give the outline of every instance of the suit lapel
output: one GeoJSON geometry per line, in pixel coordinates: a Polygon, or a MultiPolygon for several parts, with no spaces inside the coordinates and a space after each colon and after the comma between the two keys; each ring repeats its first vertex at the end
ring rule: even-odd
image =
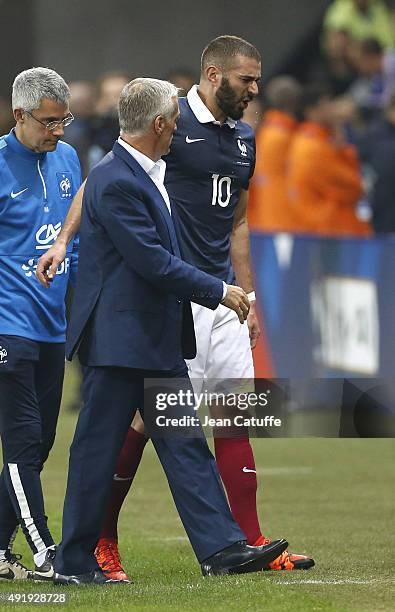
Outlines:
{"type": "Polygon", "coordinates": [[[147,173],[133,157],[130,153],[129,153],[117,142],[115,142],[113,148],[114,154],[122,158],[125,163],[133,170],[134,174],[138,176],[142,183],[150,194],[152,198],[158,206],[159,211],[160,211],[168,229],[170,240],[174,254],[180,257],[180,251],[172,217],[164,200],[159,190],[147,173]]]}

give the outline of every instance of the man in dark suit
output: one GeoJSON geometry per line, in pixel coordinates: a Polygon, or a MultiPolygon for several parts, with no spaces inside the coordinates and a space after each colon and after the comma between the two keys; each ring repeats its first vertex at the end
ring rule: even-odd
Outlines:
{"type": "MultiPolygon", "coordinates": [[[[213,309],[221,302],[238,313],[241,324],[246,319],[249,307],[247,296],[242,289],[229,285],[181,261],[169,198],[163,183],[165,164],[160,158],[168,151],[179,113],[176,88],[169,83],[152,79],[136,79],[124,87],[119,104],[121,136],[113,149],[92,172],[86,185],[80,235],[81,241],[79,273],[68,339],[68,358],[77,351],[84,366],[83,398],[84,402],[71,448],[68,481],[64,508],[62,541],[55,560],[56,582],[63,584],[103,584],[111,580],[99,569],[94,555],[117,458],[136,409],[143,406],[144,378],[188,378],[183,357],[193,357],[196,349],[190,300],[213,309]]],[[[205,575],[256,571],[277,557],[287,547],[287,542],[280,540],[263,547],[247,547],[244,534],[233,520],[220,481],[215,462],[200,428],[195,436],[155,438],[153,442],[167,476],[174,499],[193,548],[205,575]]]]}

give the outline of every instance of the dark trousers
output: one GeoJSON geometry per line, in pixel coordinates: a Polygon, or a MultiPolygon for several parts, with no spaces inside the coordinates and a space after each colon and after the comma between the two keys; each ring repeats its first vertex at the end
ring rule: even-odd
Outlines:
{"type": "Polygon", "coordinates": [[[34,342],[23,338],[12,336],[0,336],[0,345],[7,354],[2,360],[4,364],[0,366],[0,431],[4,465],[0,477],[0,549],[6,549],[9,545],[16,528],[19,523],[34,554],[54,544],[47,525],[40,476],[41,471],[54,442],[61,399],[64,371],[64,344],[34,342]]]}
{"type": "MultiPolygon", "coordinates": [[[[84,372],[83,393],[84,404],[80,414],[71,448],[67,488],[63,514],[62,541],[58,549],[55,564],[56,571],[66,575],[79,574],[99,569],[94,554],[106,510],[117,460],[136,409],[143,407],[144,395],[144,373],[148,378],[148,373],[125,368],[109,367],[87,367],[84,372]]],[[[202,432],[198,437],[173,437],[153,438],[152,441],[166,474],[175,503],[197,558],[201,561],[245,537],[231,515],[214,459],[202,432]]],[[[196,416],[193,409],[182,408],[185,414],[196,416]]],[[[167,376],[162,372],[151,373],[150,377],[167,376]]],[[[184,366],[182,374],[186,378],[186,370],[184,366]]]]}

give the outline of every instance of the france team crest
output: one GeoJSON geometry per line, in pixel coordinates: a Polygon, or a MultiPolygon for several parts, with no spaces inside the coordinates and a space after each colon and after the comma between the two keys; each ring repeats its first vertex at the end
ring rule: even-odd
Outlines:
{"type": "Polygon", "coordinates": [[[245,157],[247,157],[247,148],[246,144],[239,139],[237,141],[238,147],[242,156],[245,157]]]}
{"type": "Polygon", "coordinates": [[[60,196],[63,199],[67,199],[71,198],[73,194],[72,173],[70,172],[59,172],[61,173],[56,173],[57,177],[60,196]]]}

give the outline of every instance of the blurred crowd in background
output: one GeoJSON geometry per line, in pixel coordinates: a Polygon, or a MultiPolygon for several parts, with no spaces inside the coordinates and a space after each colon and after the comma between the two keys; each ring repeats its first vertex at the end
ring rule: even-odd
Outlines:
{"type": "MultiPolygon", "coordinates": [[[[368,236],[395,231],[395,6],[384,0],[333,0],[323,17],[317,44],[306,48],[304,54],[284,67],[283,72],[265,81],[263,57],[263,81],[259,97],[250,104],[243,118],[255,129],[257,140],[257,157],[249,204],[251,229],[266,232],[293,232],[331,236],[368,236]]],[[[118,96],[124,85],[137,75],[114,72],[101,75],[97,82],[71,81],[71,109],[76,119],[66,130],[64,139],[77,149],[85,175],[111,148],[119,133],[117,114],[118,96]]],[[[175,67],[163,76],[187,92],[200,77],[189,67],[175,67]]],[[[14,125],[9,101],[0,99],[0,133],[5,134],[14,125]]]]}
{"type": "Polygon", "coordinates": [[[251,228],[270,232],[287,231],[332,236],[364,236],[395,231],[395,10],[381,0],[333,0],[325,15],[319,34],[319,43],[315,53],[304,52],[304,61],[293,65],[293,74],[276,76],[265,86],[263,102],[263,117],[257,126],[257,162],[249,205],[251,228]]]}

